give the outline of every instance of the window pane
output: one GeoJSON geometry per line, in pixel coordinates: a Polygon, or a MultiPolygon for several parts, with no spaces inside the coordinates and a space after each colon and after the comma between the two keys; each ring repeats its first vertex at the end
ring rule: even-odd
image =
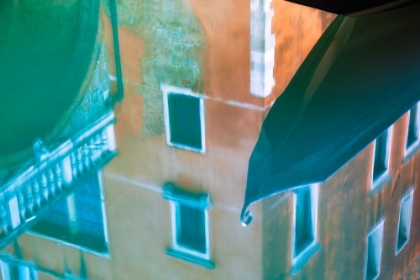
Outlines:
{"type": "Polygon", "coordinates": [[[205,215],[204,210],[191,207],[180,204],[178,205],[177,222],[177,241],[178,245],[203,253],[207,252],[206,251],[205,222],[205,215]]]}
{"type": "Polygon", "coordinates": [[[86,237],[94,238],[97,241],[104,243],[105,241],[103,219],[101,195],[101,190],[100,190],[98,174],[94,173],[86,178],[81,184],[77,186],[74,193],[76,213],[78,229],[78,233],[81,237],[81,238],[86,240],[86,237]]]}
{"type": "Polygon", "coordinates": [[[383,223],[382,221],[379,225],[368,234],[367,246],[366,275],[366,280],[375,279],[380,273],[381,257],[382,249],[383,223]]]}
{"type": "Polygon", "coordinates": [[[418,111],[418,106],[416,105],[410,110],[409,115],[409,119],[408,130],[406,147],[408,148],[409,147],[416,142],[417,142],[418,138],[418,126],[417,121],[418,115],[417,117],[418,111]]]}
{"type": "Polygon", "coordinates": [[[200,99],[195,97],[185,95],[170,93],[168,96],[168,105],[170,128],[170,140],[172,143],[186,145],[194,148],[201,149],[201,132],[200,109],[200,99]]]}
{"type": "Polygon", "coordinates": [[[405,245],[409,238],[410,225],[411,221],[412,203],[412,195],[408,195],[403,198],[400,208],[400,213],[398,229],[397,248],[397,250],[399,250],[405,245]]]}
{"type": "Polygon", "coordinates": [[[68,213],[67,200],[62,198],[58,203],[46,216],[44,219],[31,228],[31,230],[42,234],[56,238],[63,239],[67,238],[70,233],[69,215],[68,213]]]}
{"type": "Polygon", "coordinates": [[[295,246],[294,255],[296,256],[300,254],[305,248],[313,242],[312,217],[311,193],[309,186],[296,193],[295,233],[295,246]]]}
{"type": "Polygon", "coordinates": [[[387,169],[387,143],[388,131],[386,131],[383,133],[376,139],[375,144],[374,164],[373,177],[375,179],[382,175],[387,169]]]}

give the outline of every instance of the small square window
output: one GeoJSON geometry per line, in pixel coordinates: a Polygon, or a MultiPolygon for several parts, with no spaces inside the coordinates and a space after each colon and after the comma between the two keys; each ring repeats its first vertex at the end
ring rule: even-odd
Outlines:
{"type": "Polygon", "coordinates": [[[409,239],[410,232],[411,220],[413,200],[413,190],[411,190],[403,197],[400,203],[399,221],[398,228],[397,237],[396,250],[397,254],[407,243],[409,239]]]}
{"type": "Polygon", "coordinates": [[[103,254],[108,254],[107,239],[105,225],[104,205],[102,191],[100,181],[100,174],[94,173],[87,177],[76,186],[73,194],[59,202],[44,219],[31,228],[32,232],[37,233],[78,246],[103,254]]]}
{"type": "Polygon", "coordinates": [[[375,228],[371,230],[367,237],[367,252],[366,261],[365,280],[374,280],[379,276],[380,272],[381,261],[382,249],[383,229],[384,221],[381,221],[375,228]]]}
{"type": "Polygon", "coordinates": [[[294,226],[293,259],[292,257],[293,273],[300,269],[319,247],[316,240],[317,232],[318,190],[318,185],[314,185],[310,186],[307,186],[294,191],[294,226]]]}
{"type": "Polygon", "coordinates": [[[178,148],[204,153],[205,149],[204,115],[204,104],[203,100],[200,96],[188,89],[162,85],[162,89],[164,97],[165,125],[168,145],[178,148]]]}
{"type": "Polygon", "coordinates": [[[419,142],[419,129],[420,123],[419,125],[420,120],[419,111],[418,106],[419,108],[419,104],[417,104],[411,108],[408,112],[408,123],[407,132],[406,145],[405,154],[407,155],[419,142]]]}
{"type": "Polygon", "coordinates": [[[208,210],[211,206],[211,202],[208,194],[200,193],[194,193],[186,191],[168,182],[163,189],[163,198],[171,201],[172,223],[172,247],[167,250],[167,254],[178,258],[198,264],[211,269],[214,269],[214,263],[210,261],[209,230],[209,225],[208,210]]]}
{"type": "Polygon", "coordinates": [[[371,188],[372,190],[379,186],[387,176],[389,173],[389,154],[391,138],[392,127],[385,131],[379,136],[378,136],[374,142],[374,151],[372,173],[372,181],[371,188]]]}

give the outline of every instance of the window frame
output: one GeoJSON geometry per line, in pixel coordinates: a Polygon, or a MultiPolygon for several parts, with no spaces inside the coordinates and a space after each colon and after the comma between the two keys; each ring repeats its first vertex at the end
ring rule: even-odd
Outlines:
{"type": "Polygon", "coordinates": [[[365,266],[364,275],[364,279],[367,280],[374,280],[378,278],[381,273],[381,265],[382,259],[383,243],[384,219],[383,219],[378,223],[371,229],[367,235],[366,240],[365,266]],[[376,266],[375,271],[376,269],[377,273],[373,278],[368,278],[368,270],[369,258],[370,254],[377,254],[377,256],[372,256],[377,259],[376,260],[376,266]],[[369,250],[369,241],[370,236],[374,236],[371,238],[379,238],[379,241],[375,241],[379,244],[379,248],[375,248],[372,250],[377,251],[372,253],[369,250]]]}
{"type": "MultiPolygon", "coordinates": [[[[78,244],[77,243],[64,238],[62,239],[58,237],[52,236],[30,229],[27,232],[27,234],[56,242],[62,244],[66,246],[72,247],[106,258],[110,258],[109,237],[108,235],[107,220],[105,208],[105,202],[103,188],[102,175],[101,170],[93,172],[98,176],[98,181],[100,193],[101,201],[101,207],[103,223],[104,235],[104,242],[106,250],[103,253],[87,246],[78,244]]],[[[72,236],[76,236],[79,234],[74,231],[72,224],[77,222],[77,215],[75,212],[74,193],[65,198],[67,204],[69,223],[69,234],[72,236]],[[71,206],[71,202],[69,202],[73,200],[73,204],[71,206]]]]}
{"type": "Polygon", "coordinates": [[[404,148],[404,158],[408,158],[409,157],[419,148],[420,138],[420,102],[417,102],[407,113],[406,132],[406,136],[404,148]],[[409,144],[408,142],[411,130],[412,129],[411,124],[412,124],[411,120],[413,109],[415,109],[416,117],[414,124],[417,131],[416,139],[411,143],[409,144]]]}
{"type": "Polygon", "coordinates": [[[206,141],[205,137],[206,133],[205,122],[205,111],[204,96],[201,94],[194,93],[191,89],[161,84],[161,90],[163,94],[164,119],[165,125],[166,141],[168,146],[171,147],[185,150],[199,153],[204,154],[206,153],[206,141]],[[170,94],[184,95],[200,99],[199,100],[200,130],[201,136],[201,149],[178,143],[172,143],[171,140],[170,123],[169,112],[168,95],[170,94]]]}
{"type": "Polygon", "coordinates": [[[209,242],[210,244],[209,235],[209,225],[208,227],[209,220],[208,213],[208,209],[199,208],[193,207],[204,212],[204,219],[205,245],[205,251],[206,252],[202,253],[197,250],[193,250],[178,243],[178,236],[180,224],[179,226],[178,221],[178,217],[180,210],[181,205],[192,207],[192,206],[184,204],[177,202],[171,201],[171,214],[172,236],[172,243],[173,249],[188,254],[202,258],[206,259],[210,259],[210,253],[209,242]]]}
{"type": "Polygon", "coordinates": [[[374,194],[380,190],[387,181],[391,178],[390,170],[390,156],[391,152],[392,140],[393,125],[392,125],[381,133],[373,142],[372,164],[371,167],[371,181],[370,188],[371,194],[374,194]],[[376,163],[375,156],[376,158],[376,147],[378,138],[385,134],[386,132],[385,156],[385,163],[382,163],[385,170],[377,176],[374,176],[376,163]]]}
{"type": "Polygon", "coordinates": [[[292,238],[291,260],[292,266],[292,274],[296,273],[297,271],[301,269],[314,254],[320,249],[320,245],[318,242],[318,213],[319,203],[318,205],[319,197],[319,184],[313,184],[298,189],[293,191],[293,208],[292,227],[293,231],[292,238]],[[298,197],[297,196],[299,192],[301,192],[303,188],[309,188],[311,203],[311,229],[312,241],[305,246],[305,247],[299,254],[295,255],[296,245],[296,220],[298,201],[297,202],[298,197]]]}
{"type": "Polygon", "coordinates": [[[396,237],[396,247],[395,245],[396,250],[395,253],[396,255],[406,246],[410,239],[410,235],[412,219],[413,205],[413,195],[414,189],[410,187],[410,190],[406,192],[403,196],[400,201],[399,207],[398,222],[396,237]],[[409,212],[408,216],[409,216],[407,221],[405,237],[407,239],[399,246],[400,233],[401,221],[401,213],[403,209],[403,207],[407,207],[409,212]]]}
{"type": "Polygon", "coordinates": [[[209,216],[209,210],[212,206],[211,200],[209,194],[203,193],[189,192],[171,183],[166,183],[163,189],[163,197],[165,200],[169,200],[171,213],[171,232],[172,236],[171,239],[172,243],[171,247],[167,249],[167,254],[193,263],[198,264],[210,269],[214,269],[215,265],[211,260],[210,231],[209,216]],[[182,205],[198,209],[204,211],[204,217],[205,249],[204,253],[200,252],[184,246],[182,244],[178,244],[178,218],[180,205],[182,205]]]}

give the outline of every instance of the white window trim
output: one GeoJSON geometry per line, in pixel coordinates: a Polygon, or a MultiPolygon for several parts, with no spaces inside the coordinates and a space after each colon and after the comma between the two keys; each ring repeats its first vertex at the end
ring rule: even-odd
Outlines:
{"type": "Polygon", "coordinates": [[[368,266],[367,268],[368,262],[368,253],[369,255],[368,248],[369,236],[374,234],[378,234],[378,238],[381,240],[379,242],[380,246],[378,250],[379,251],[378,256],[378,261],[377,268],[378,274],[372,279],[368,279],[370,280],[374,280],[378,278],[380,274],[381,270],[382,254],[383,241],[383,237],[384,219],[382,219],[368,234],[366,238],[366,243],[365,264],[365,273],[364,279],[367,280],[367,272],[368,266]],[[379,231],[379,233],[376,232],[379,231]]]}
{"type": "MultiPolygon", "coordinates": [[[[104,234],[104,238],[107,249],[107,253],[101,253],[89,248],[73,243],[54,237],[49,236],[44,234],[32,231],[29,229],[26,234],[37,237],[52,241],[66,246],[76,248],[83,251],[99,256],[110,259],[110,252],[108,234],[107,224],[106,220],[105,203],[103,192],[102,179],[102,172],[97,170],[97,174],[99,182],[99,187],[101,194],[102,215],[103,219],[104,234]]],[[[69,218],[71,234],[76,234],[78,233],[73,231],[72,223],[77,222],[77,218],[75,215],[75,209],[70,209],[70,208],[74,208],[74,194],[72,194],[66,198],[67,206],[69,209],[69,218]],[[74,213],[70,213],[72,210],[74,213]],[[71,216],[74,215],[74,217],[71,216]]]]}
{"type": "Polygon", "coordinates": [[[407,113],[407,121],[406,128],[407,130],[406,134],[406,138],[404,148],[404,156],[405,158],[410,156],[418,147],[420,142],[420,110],[419,105],[420,107],[420,102],[417,103],[417,104],[412,107],[417,107],[417,116],[416,123],[418,130],[417,140],[409,146],[407,148],[407,144],[409,132],[410,118],[411,112],[411,108],[407,113]]]}
{"type": "Polygon", "coordinates": [[[204,213],[205,217],[204,223],[205,229],[205,238],[206,240],[205,253],[201,253],[197,251],[187,248],[177,243],[177,231],[178,227],[177,220],[177,213],[179,213],[178,207],[183,203],[171,201],[171,213],[172,233],[172,248],[178,251],[201,258],[209,260],[211,258],[210,253],[210,245],[209,230],[209,226],[208,209],[203,208],[204,213]]]}
{"type": "Polygon", "coordinates": [[[411,229],[413,204],[413,188],[411,188],[402,198],[400,201],[398,216],[398,224],[396,238],[396,250],[395,254],[397,255],[407,244],[409,242],[411,229]],[[409,214],[407,230],[407,240],[402,244],[400,248],[398,248],[399,228],[400,228],[401,216],[401,212],[403,204],[408,198],[409,200],[409,214]]]}
{"type": "Polygon", "coordinates": [[[375,192],[380,189],[382,184],[389,178],[390,174],[389,170],[390,162],[390,158],[393,136],[392,138],[393,126],[392,124],[387,130],[386,151],[386,170],[380,175],[376,178],[374,178],[375,155],[376,143],[376,138],[373,142],[372,162],[371,171],[371,192],[375,192]]]}
{"type": "Polygon", "coordinates": [[[204,155],[206,151],[205,130],[205,117],[204,110],[205,112],[204,97],[201,95],[193,92],[191,89],[172,86],[164,84],[161,84],[161,90],[163,94],[164,117],[166,137],[166,141],[168,146],[172,147],[200,153],[204,155]],[[192,97],[199,98],[200,109],[199,107],[200,115],[201,137],[201,149],[194,148],[189,146],[176,143],[172,143],[170,140],[170,129],[169,114],[168,95],[169,93],[192,96],[192,97]]]}
{"type": "Polygon", "coordinates": [[[295,245],[296,225],[296,217],[297,197],[295,193],[293,193],[293,211],[292,226],[293,230],[292,239],[292,267],[296,265],[302,261],[306,262],[305,259],[309,259],[313,250],[318,244],[318,229],[317,231],[318,225],[318,211],[319,189],[319,184],[314,184],[309,186],[310,190],[311,198],[311,203],[312,211],[311,209],[312,219],[312,229],[314,237],[312,243],[308,244],[308,245],[298,256],[294,256],[295,245]]]}

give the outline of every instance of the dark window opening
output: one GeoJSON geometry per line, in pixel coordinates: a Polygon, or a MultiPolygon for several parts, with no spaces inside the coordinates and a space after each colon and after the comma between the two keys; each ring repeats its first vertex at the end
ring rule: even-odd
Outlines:
{"type": "Polygon", "coordinates": [[[178,208],[177,217],[177,236],[176,240],[178,245],[204,254],[206,253],[206,244],[205,221],[205,214],[204,210],[180,204],[176,207],[178,208]]]}
{"type": "Polygon", "coordinates": [[[380,268],[382,249],[383,223],[380,224],[368,234],[367,247],[366,273],[365,278],[367,280],[371,280],[375,279],[379,276],[380,272],[380,268]]]}
{"type": "Polygon", "coordinates": [[[416,104],[409,112],[409,117],[408,128],[407,137],[406,148],[408,148],[414,144],[418,142],[419,138],[418,123],[417,118],[418,120],[418,107],[416,104]]]}
{"type": "Polygon", "coordinates": [[[70,205],[68,200],[64,199],[57,204],[44,219],[31,228],[32,231],[54,238],[103,253],[107,253],[107,248],[103,221],[102,202],[98,174],[94,173],[86,178],[77,185],[74,192],[74,205],[70,205]],[[68,207],[74,207],[75,211],[75,218],[72,222],[68,207]]]}
{"type": "Polygon", "coordinates": [[[202,148],[201,130],[200,107],[200,98],[181,94],[169,93],[168,96],[168,108],[170,131],[170,142],[172,143],[190,147],[201,150],[202,148]]]}
{"type": "Polygon", "coordinates": [[[383,174],[388,170],[388,155],[387,150],[388,134],[388,130],[384,132],[375,140],[374,162],[373,171],[373,180],[377,179],[379,177],[383,174]]]}
{"type": "Polygon", "coordinates": [[[403,246],[407,243],[409,239],[410,227],[411,223],[412,203],[412,194],[410,193],[404,197],[401,202],[400,208],[399,219],[398,231],[397,240],[397,251],[401,250],[403,246]]]}
{"type": "Polygon", "coordinates": [[[306,187],[296,192],[295,232],[295,240],[294,257],[295,257],[302,253],[314,240],[313,223],[312,216],[312,209],[311,192],[310,187],[306,187]]]}

